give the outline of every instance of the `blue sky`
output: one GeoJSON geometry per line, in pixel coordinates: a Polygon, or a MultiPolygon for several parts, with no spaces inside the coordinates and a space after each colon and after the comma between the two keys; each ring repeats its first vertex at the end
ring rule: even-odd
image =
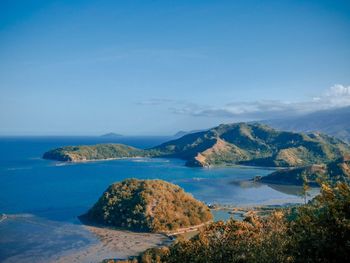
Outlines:
{"type": "Polygon", "coordinates": [[[0,8],[0,135],[81,135],[99,134],[112,131],[132,135],[153,135],[172,134],[179,130],[199,129],[229,122],[280,117],[323,109],[350,105],[350,1],[141,1],[2,1],[0,8]]]}

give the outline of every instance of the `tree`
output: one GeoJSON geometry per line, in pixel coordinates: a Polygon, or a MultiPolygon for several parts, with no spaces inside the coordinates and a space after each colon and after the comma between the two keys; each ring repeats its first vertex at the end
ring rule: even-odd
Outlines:
{"type": "Polygon", "coordinates": [[[294,262],[347,262],[350,258],[350,186],[345,183],[337,183],[333,188],[329,184],[323,183],[321,187],[321,193],[310,204],[300,207],[297,211],[296,218],[290,224],[289,234],[293,240],[290,251],[294,258],[294,262]]]}
{"type": "Polygon", "coordinates": [[[304,198],[304,204],[308,203],[307,202],[307,198],[309,195],[308,190],[309,192],[310,188],[308,181],[307,175],[304,172],[302,175],[303,184],[302,189],[302,194],[304,198]]]}

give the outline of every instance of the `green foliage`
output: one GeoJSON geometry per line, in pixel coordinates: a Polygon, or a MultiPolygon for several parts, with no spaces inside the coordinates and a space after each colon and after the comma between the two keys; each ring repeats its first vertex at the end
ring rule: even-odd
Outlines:
{"type": "Polygon", "coordinates": [[[277,131],[265,125],[257,124],[238,123],[234,124],[221,125],[210,130],[189,134],[175,140],[167,142],[151,149],[143,150],[128,146],[119,144],[103,144],[91,146],[68,146],[52,150],[44,154],[43,158],[64,161],[78,161],[95,160],[112,158],[135,157],[171,157],[180,158],[186,160],[188,166],[204,166],[238,164],[261,166],[292,167],[297,167],[314,164],[327,163],[341,157],[346,154],[350,154],[350,149],[348,145],[337,139],[320,134],[304,134],[298,133],[277,131]]]}
{"type": "Polygon", "coordinates": [[[295,220],[291,221],[289,233],[293,238],[293,241],[290,253],[294,256],[295,262],[345,262],[350,259],[350,188],[348,184],[344,183],[338,183],[334,188],[327,184],[322,184],[321,193],[311,204],[299,208],[295,220]]]}
{"type": "Polygon", "coordinates": [[[220,221],[209,225],[196,236],[189,240],[179,240],[169,247],[150,249],[140,255],[137,261],[149,263],[153,262],[162,263],[189,262],[208,263],[212,262],[267,263],[271,262],[282,263],[288,262],[293,263],[305,262],[310,263],[323,262],[327,263],[348,262],[350,255],[350,186],[345,183],[339,183],[333,187],[323,183],[321,194],[310,203],[289,211],[276,211],[267,218],[253,217],[246,218],[243,222],[231,220],[225,223],[220,221]]]}
{"type": "Polygon", "coordinates": [[[324,163],[339,158],[345,154],[350,153],[350,149],[348,145],[337,139],[321,134],[307,134],[278,131],[271,128],[265,125],[257,124],[238,123],[234,124],[221,125],[207,131],[193,133],[163,144],[152,149],[158,152],[160,156],[167,156],[181,158],[187,160],[188,166],[195,166],[199,165],[204,166],[230,164],[241,164],[263,166],[290,167],[324,163]]]}
{"type": "Polygon", "coordinates": [[[333,183],[340,181],[350,183],[350,160],[348,157],[344,157],[326,164],[318,165],[314,165],[289,169],[278,170],[268,175],[261,178],[261,181],[265,183],[286,184],[300,185],[304,185],[305,179],[309,185],[319,185],[318,179],[321,179],[329,181],[333,183]]]}
{"type": "Polygon", "coordinates": [[[202,203],[196,200],[190,195],[184,192],[182,188],[161,180],[147,180],[127,179],[127,180],[111,185],[103,194],[98,201],[88,212],[84,217],[94,222],[102,224],[142,231],[150,231],[155,232],[168,231],[172,231],[180,228],[192,226],[207,222],[213,218],[208,208],[202,203]]]}
{"type": "Polygon", "coordinates": [[[86,146],[68,146],[59,148],[46,152],[43,156],[44,159],[50,159],[62,161],[74,161],[72,162],[81,161],[98,160],[118,158],[143,157],[149,156],[146,151],[129,146],[120,144],[96,144],[98,145],[86,146]]]}
{"type": "Polygon", "coordinates": [[[303,185],[302,190],[302,194],[304,198],[304,202],[306,205],[307,196],[309,195],[308,192],[310,189],[309,183],[308,182],[307,175],[305,174],[302,175],[303,185]]]}

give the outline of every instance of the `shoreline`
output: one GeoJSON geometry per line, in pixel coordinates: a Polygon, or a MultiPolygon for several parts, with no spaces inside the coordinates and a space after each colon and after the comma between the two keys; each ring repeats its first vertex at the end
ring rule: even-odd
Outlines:
{"type": "Polygon", "coordinates": [[[85,263],[92,262],[101,262],[105,259],[115,259],[124,260],[133,256],[137,256],[144,251],[150,248],[152,248],[170,245],[172,241],[166,235],[158,233],[142,233],[97,226],[83,225],[84,228],[95,236],[96,236],[99,242],[88,247],[67,252],[52,262],[69,262],[76,263],[81,262],[85,263]]]}
{"type": "Polygon", "coordinates": [[[108,161],[119,160],[124,160],[131,159],[129,160],[136,159],[150,159],[150,157],[146,157],[139,156],[135,157],[122,157],[114,158],[98,159],[84,160],[66,161],[59,160],[53,159],[48,159],[42,158],[40,159],[51,161],[57,162],[61,164],[61,165],[68,164],[77,164],[81,163],[98,162],[108,161]]]}
{"type": "MultiPolygon", "coordinates": [[[[96,162],[107,161],[119,160],[136,159],[157,159],[155,158],[164,159],[176,159],[184,161],[186,161],[180,158],[167,157],[155,156],[156,157],[148,156],[136,156],[134,157],[122,157],[110,158],[100,159],[78,160],[73,160],[67,161],[55,159],[51,159],[40,157],[44,160],[58,162],[63,164],[65,163],[69,164],[82,163],[96,162]]],[[[240,164],[236,164],[234,163],[232,164],[213,165],[207,166],[190,166],[184,165],[185,167],[194,168],[214,169],[219,168],[233,168],[238,167],[236,168],[256,169],[260,169],[273,170],[282,169],[297,168],[295,167],[284,167],[262,166],[248,165],[240,164]]]]}
{"type": "MultiPolygon", "coordinates": [[[[215,165],[203,166],[190,166],[184,165],[185,167],[194,168],[214,169],[227,168],[232,168],[253,169],[261,169],[274,171],[279,170],[288,170],[298,168],[302,168],[299,166],[264,166],[250,165],[246,165],[237,163],[234,163],[230,164],[215,165]]],[[[180,158],[165,157],[157,156],[154,157],[150,156],[136,156],[134,157],[124,157],[108,158],[100,159],[78,160],[73,160],[67,161],[55,159],[50,159],[41,157],[40,159],[50,161],[58,162],[63,164],[66,163],[71,164],[78,163],[82,163],[97,162],[106,161],[136,159],[176,159],[184,161],[187,161],[180,158]]],[[[295,184],[285,183],[283,183],[289,185],[293,185],[295,184]]],[[[253,178],[250,180],[254,181],[257,179],[253,178]]],[[[261,179],[257,180],[259,182],[260,180],[261,179]]],[[[298,186],[300,185],[295,185],[298,186]]]]}

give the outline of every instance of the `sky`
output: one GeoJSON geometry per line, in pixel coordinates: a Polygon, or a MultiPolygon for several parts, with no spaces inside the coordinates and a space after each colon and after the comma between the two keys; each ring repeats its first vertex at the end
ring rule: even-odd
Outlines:
{"type": "Polygon", "coordinates": [[[203,129],[224,123],[276,118],[350,105],[350,1],[257,1],[208,1],[204,0],[150,1],[52,1],[0,0],[0,135],[95,135],[112,132],[128,135],[169,135],[181,130],[203,129]]]}

